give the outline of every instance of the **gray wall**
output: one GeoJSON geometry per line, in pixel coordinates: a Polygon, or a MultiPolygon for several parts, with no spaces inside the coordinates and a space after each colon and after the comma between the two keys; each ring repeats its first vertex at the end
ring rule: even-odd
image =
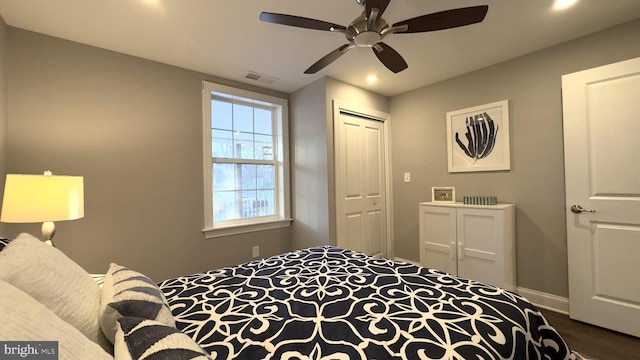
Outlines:
{"type": "Polygon", "coordinates": [[[334,164],[333,155],[333,99],[346,104],[354,104],[364,108],[389,113],[389,98],[331,78],[323,78],[291,94],[290,103],[292,117],[291,128],[293,173],[292,171],[294,222],[292,228],[292,247],[296,249],[325,244],[336,245],[334,164]]]}
{"type": "MultiPolygon", "coordinates": [[[[90,272],[105,272],[110,262],[117,262],[142,272],[157,280],[251,260],[251,246],[260,245],[263,256],[289,251],[291,245],[290,228],[209,240],[203,238],[203,206],[201,80],[210,80],[286,98],[286,94],[263,90],[198,73],[14,28],[8,27],[7,49],[9,121],[8,172],[36,174],[48,169],[55,174],[83,175],[85,179],[85,217],[79,220],[57,223],[56,245],[90,272]]],[[[39,224],[7,224],[6,235],[13,237],[25,230],[40,237],[39,224]]]]}
{"type": "Polygon", "coordinates": [[[313,246],[329,244],[330,227],[329,222],[328,185],[327,132],[325,97],[327,79],[323,78],[291,94],[290,99],[290,138],[292,142],[290,152],[292,175],[292,212],[294,220],[292,226],[292,249],[298,249],[313,246]]]}
{"type": "Polygon", "coordinates": [[[393,139],[395,242],[396,256],[418,261],[419,255],[417,202],[431,200],[431,186],[455,186],[458,202],[464,194],[497,195],[500,202],[516,203],[517,269],[517,286],[565,297],[568,296],[562,118],[561,91],[561,75],[622,60],[640,56],[640,20],[623,25],[481,70],[391,98],[391,113],[393,117],[393,139]],[[468,173],[449,174],[447,170],[446,139],[446,112],[506,99],[509,99],[511,135],[511,171],[503,172],[468,173]],[[403,183],[402,172],[412,172],[412,183],[403,183]]]}
{"type": "MultiPolygon", "coordinates": [[[[284,97],[288,96],[182,69],[0,25],[0,70],[6,60],[7,79],[0,78],[0,174],[52,172],[85,176],[86,218],[58,224],[57,246],[91,272],[103,272],[110,261],[119,262],[160,279],[249,260],[252,245],[259,245],[264,256],[302,247],[335,242],[331,103],[333,99],[391,113],[396,256],[418,261],[417,202],[430,199],[430,186],[456,186],[457,194],[494,193],[501,201],[517,203],[517,236],[518,286],[567,297],[567,282],[560,75],[640,55],[640,20],[389,99],[332,79],[323,79],[290,95],[294,221],[292,228],[206,241],[202,235],[202,174],[200,82],[204,79],[284,97]],[[512,170],[508,172],[465,174],[447,174],[445,135],[445,112],[504,99],[510,100],[512,170]],[[402,172],[412,172],[412,183],[402,183],[402,172]],[[8,144],[2,144],[2,138],[9,133],[8,144]]],[[[12,237],[24,230],[39,235],[39,225],[5,225],[4,235],[12,237]]]]}
{"type": "MultiPolygon", "coordinates": [[[[6,40],[7,26],[0,15],[0,199],[2,199],[7,165],[7,143],[8,121],[7,98],[6,62],[7,44],[6,40]]],[[[0,222],[0,236],[5,236],[5,225],[0,222]]]]}

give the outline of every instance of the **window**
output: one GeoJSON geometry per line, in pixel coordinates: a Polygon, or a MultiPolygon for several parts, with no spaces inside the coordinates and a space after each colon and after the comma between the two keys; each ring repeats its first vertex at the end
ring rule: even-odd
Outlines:
{"type": "Polygon", "coordinates": [[[203,81],[204,178],[205,182],[205,233],[208,238],[288,226],[290,225],[287,150],[287,100],[203,81]]]}

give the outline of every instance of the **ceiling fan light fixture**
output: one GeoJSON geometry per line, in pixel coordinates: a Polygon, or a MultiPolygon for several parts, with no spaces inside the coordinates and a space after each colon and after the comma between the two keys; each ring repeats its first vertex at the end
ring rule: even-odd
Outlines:
{"type": "Polygon", "coordinates": [[[353,40],[356,45],[362,47],[371,47],[376,44],[382,39],[379,33],[374,31],[366,31],[356,35],[353,40]]]}

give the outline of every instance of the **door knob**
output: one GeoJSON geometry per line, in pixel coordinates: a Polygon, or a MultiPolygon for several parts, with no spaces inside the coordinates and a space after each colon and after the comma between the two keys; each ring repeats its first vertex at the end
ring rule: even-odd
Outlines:
{"type": "Polygon", "coordinates": [[[595,210],[585,209],[583,208],[579,205],[572,205],[570,209],[573,213],[579,213],[586,212],[593,213],[597,212],[595,210]]]}

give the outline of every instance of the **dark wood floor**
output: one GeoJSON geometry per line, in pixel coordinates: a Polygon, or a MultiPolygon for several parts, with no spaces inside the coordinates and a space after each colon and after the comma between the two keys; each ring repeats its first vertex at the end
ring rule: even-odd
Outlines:
{"type": "Polygon", "coordinates": [[[599,360],[636,360],[640,359],[640,338],[635,337],[611,331],[570,319],[567,315],[543,309],[541,309],[544,315],[552,326],[554,326],[565,340],[571,349],[583,355],[599,360]]]}

